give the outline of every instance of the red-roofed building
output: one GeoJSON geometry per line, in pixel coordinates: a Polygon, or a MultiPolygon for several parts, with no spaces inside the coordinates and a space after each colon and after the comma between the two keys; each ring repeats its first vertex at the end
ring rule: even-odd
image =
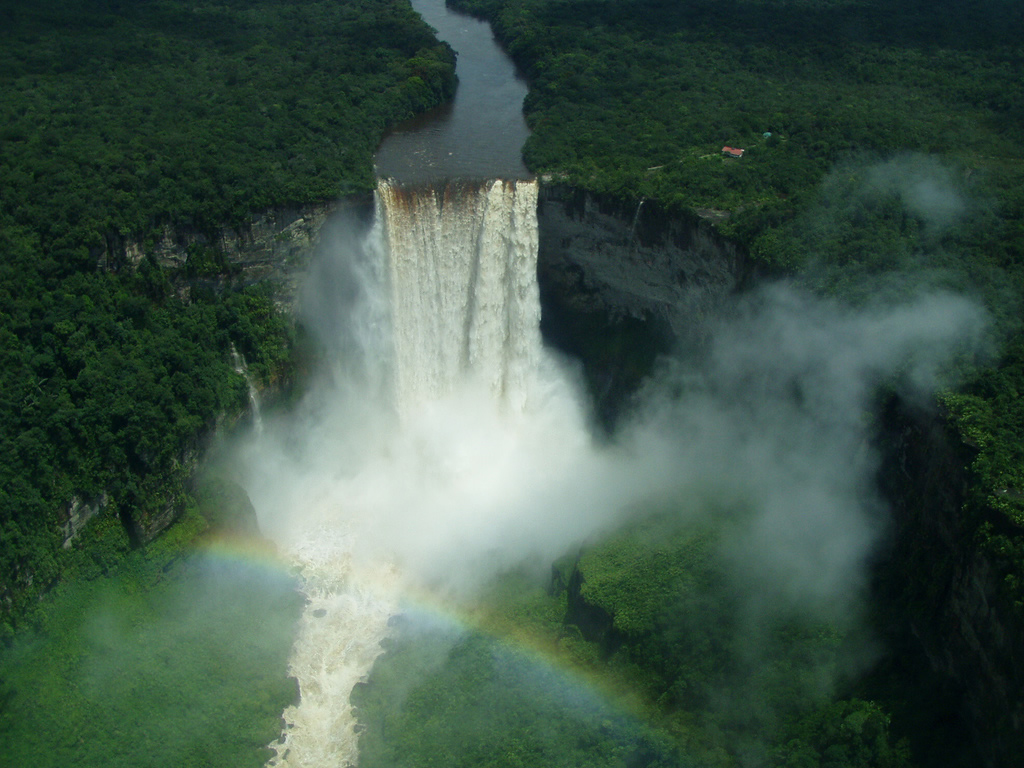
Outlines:
{"type": "Polygon", "coordinates": [[[722,153],[730,157],[738,158],[742,157],[745,151],[744,149],[734,148],[725,145],[722,149],[722,153]]]}

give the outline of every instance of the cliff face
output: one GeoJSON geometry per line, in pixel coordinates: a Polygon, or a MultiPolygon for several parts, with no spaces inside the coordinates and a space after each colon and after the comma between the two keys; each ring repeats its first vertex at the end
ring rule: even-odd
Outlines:
{"type": "MultiPolygon", "coordinates": [[[[372,214],[372,199],[368,198],[270,210],[253,216],[246,225],[207,231],[185,225],[165,226],[142,240],[109,235],[105,247],[95,255],[101,269],[134,269],[148,253],[166,272],[179,293],[186,298],[197,285],[218,290],[229,284],[265,283],[271,286],[276,303],[286,314],[294,312],[299,284],[313,253],[330,233],[329,220],[342,211],[352,210],[365,218],[372,214]]],[[[124,499],[117,505],[122,523],[133,545],[143,545],[154,539],[180,518],[190,500],[193,477],[201,458],[202,436],[197,436],[176,459],[168,474],[142,479],[141,496],[151,501],[141,503],[139,495],[124,499]]],[[[63,546],[67,549],[89,520],[111,505],[107,492],[94,499],[70,498],[65,506],[62,533],[63,546]]]]}
{"type": "MultiPolygon", "coordinates": [[[[893,655],[888,672],[903,683],[919,729],[931,735],[931,744],[917,745],[926,764],[1003,766],[1015,764],[1024,750],[1024,625],[1001,595],[1001,581],[1012,567],[993,561],[993,551],[978,544],[982,521],[965,512],[969,482],[970,449],[962,444],[939,415],[922,413],[896,403],[883,413],[881,485],[893,508],[893,536],[886,551],[880,554],[876,575],[879,621],[893,655]]],[[[540,248],[538,271],[548,340],[582,358],[601,415],[613,414],[646,371],[637,369],[636,350],[646,344],[657,354],[677,343],[700,342],[704,319],[724,298],[754,280],[753,267],[742,253],[694,215],[672,215],[650,201],[640,203],[601,197],[558,185],[542,187],[539,210],[540,248]],[[625,328],[625,344],[616,349],[616,334],[625,328]],[[583,338],[589,333],[597,337],[592,345],[583,338]]],[[[568,591],[570,611],[565,620],[605,647],[609,641],[609,618],[599,606],[589,605],[580,590],[585,575],[576,569],[557,586],[568,591]]]]}
{"type": "Polygon", "coordinates": [[[627,201],[593,194],[557,184],[542,187],[538,213],[540,247],[538,272],[545,293],[557,296],[562,305],[579,311],[652,320],[676,340],[700,334],[702,321],[721,300],[744,283],[750,275],[749,262],[736,246],[717,235],[712,227],[692,213],[666,211],[655,201],[627,201]]]}
{"type": "Polygon", "coordinates": [[[690,212],[668,212],[655,201],[632,201],[597,195],[560,184],[546,184],[541,187],[538,211],[539,241],[538,274],[542,306],[542,331],[547,342],[581,361],[598,421],[610,430],[634,391],[651,372],[658,356],[679,345],[699,343],[704,335],[704,320],[722,300],[748,281],[751,271],[748,259],[735,245],[718,236],[709,224],[690,212]]]}
{"type": "Polygon", "coordinates": [[[155,539],[181,517],[190,501],[194,475],[201,460],[199,436],[178,455],[169,471],[142,478],[138,489],[129,492],[111,509],[111,497],[106,491],[93,499],[71,498],[65,506],[63,523],[61,527],[63,549],[67,549],[94,516],[112,509],[118,516],[132,546],[144,545],[155,539]]]}
{"type": "Polygon", "coordinates": [[[920,656],[926,663],[918,670],[912,662],[898,672],[910,675],[909,688],[921,692],[921,709],[939,709],[925,696],[943,698],[948,711],[943,721],[934,723],[935,731],[951,728],[967,735],[973,750],[951,743],[946,750],[963,752],[954,761],[948,752],[934,755],[934,764],[982,764],[993,768],[1015,764],[1024,748],[1024,626],[1017,611],[1007,604],[1001,589],[1002,569],[982,543],[982,526],[1008,525],[996,515],[986,522],[968,503],[970,450],[959,441],[940,415],[921,413],[895,402],[884,413],[882,486],[893,505],[895,526],[891,546],[878,572],[878,601],[886,615],[885,627],[898,662],[920,656]]]}
{"type": "Polygon", "coordinates": [[[205,284],[216,289],[231,281],[246,283],[265,282],[272,286],[277,303],[287,312],[293,311],[299,281],[308,265],[310,255],[321,242],[324,225],[339,211],[351,209],[365,215],[372,207],[372,199],[368,197],[276,209],[253,215],[250,221],[243,225],[207,231],[186,225],[166,225],[144,240],[109,235],[105,248],[96,257],[102,269],[135,268],[148,252],[163,268],[178,277],[179,290],[186,294],[194,284],[205,284]]]}

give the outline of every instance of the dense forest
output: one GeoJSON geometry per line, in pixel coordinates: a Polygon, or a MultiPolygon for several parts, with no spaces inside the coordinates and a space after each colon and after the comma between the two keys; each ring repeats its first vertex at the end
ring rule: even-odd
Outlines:
{"type": "Polygon", "coordinates": [[[289,381],[295,369],[294,327],[275,302],[275,286],[250,283],[225,254],[218,236],[223,226],[245,231],[252,213],[369,192],[373,187],[372,154],[387,126],[450,98],[455,86],[453,54],[406,4],[395,0],[333,2],[46,0],[30,4],[5,0],[0,5],[0,520],[0,730],[8,754],[33,765],[262,765],[295,689],[284,673],[298,607],[293,580],[255,566],[225,568],[220,557],[191,552],[191,545],[231,507],[251,522],[252,508],[215,484],[195,488],[196,462],[214,429],[230,425],[247,406],[246,382],[237,370],[239,356],[260,386],[289,381]],[[171,267],[154,257],[153,245],[170,231],[190,233],[186,263],[171,267]],[[175,519],[180,521],[151,544],[150,540],[175,519]]]}
{"type": "Polygon", "coordinates": [[[177,515],[188,503],[189,455],[219,416],[241,410],[246,384],[232,368],[230,351],[235,348],[262,382],[288,376],[291,330],[265,286],[240,284],[216,248],[215,232],[223,225],[243,226],[252,212],[373,189],[372,153],[387,126],[446,99],[454,90],[454,58],[406,4],[384,0],[340,3],[218,2],[115,2],[81,1],[0,4],[0,75],[4,96],[0,104],[0,330],[3,357],[0,410],[0,627],[8,636],[27,606],[77,560],[94,558],[88,539],[62,549],[69,506],[100,504],[130,531],[145,531],[145,518],[171,506],[177,515]],[[175,273],[160,266],[146,249],[166,224],[210,233],[210,247],[193,248],[188,263],[175,273]],[[212,273],[227,277],[219,292],[189,282],[212,273]],[[126,256],[126,243],[138,243],[144,255],[136,266],[126,256]]]}
{"type": "MultiPolygon", "coordinates": [[[[218,589],[196,600],[211,562],[182,554],[225,499],[198,496],[191,484],[196,454],[213,428],[245,409],[246,385],[231,363],[235,349],[261,384],[295,377],[295,330],[265,285],[248,285],[216,246],[220,226],[244,227],[256,211],[367,193],[373,187],[372,154],[387,127],[452,96],[454,57],[402,0],[0,1],[0,479],[0,635],[9,650],[0,661],[0,735],[30,764],[260,765],[292,689],[282,679],[295,598],[286,580],[253,571],[219,573],[218,589]],[[162,266],[151,253],[155,237],[168,225],[206,233],[208,242],[179,271],[162,266]],[[65,542],[71,506],[95,505],[101,512],[75,539],[65,542]],[[143,550],[147,520],[169,512],[183,521],[143,550]],[[99,594],[108,608],[98,619],[80,608],[99,594]],[[106,657],[124,661],[118,669],[95,666],[106,657]],[[255,619],[257,605],[283,623],[255,619]]],[[[694,210],[750,254],[761,274],[790,276],[815,291],[856,303],[926,282],[982,297],[994,320],[992,358],[961,361],[963,386],[942,396],[942,413],[970,453],[963,541],[988,556],[1002,585],[1000,609],[1024,612],[1024,405],[1024,337],[1020,309],[1024,275],[1024,13],[1014,1],[833,0],[454,0],[451,5],[486,18],[529,80],[527,164],[533,172],[593,191],[694,210]],[[743,158],[722,156],[725,145],[744,149],[743,158]]],[[[458,630],[423,635],[414,621],[400,622],[370,685],[358,688],[366,765],[673,765],[884,766],[968,764],[974,753],[920,705],[933,691],[892,691],[907,678],[846,679],[838,695],[816,691],[814,674],[840,674],[846,638],[835,626],[800,615],[774,614],[759,625],[767,655],[754,657],[737,636],[737,600],[715,555],[718,528],[666,528],[657,513],[557,566],[550,586],[514,573],[492,585],[458,630]],[[530,646],[564,667],[537,669],[530,646]]],[[[927,597],[928,561],[908,594],[927,597]]]]}

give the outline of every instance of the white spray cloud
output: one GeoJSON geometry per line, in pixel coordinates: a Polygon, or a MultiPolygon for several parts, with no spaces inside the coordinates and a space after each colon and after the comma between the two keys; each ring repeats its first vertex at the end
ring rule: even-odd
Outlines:
{"type": "Polygon", "coordinates": [[[899,196],[907,210],[925,224],[930,234],[938,234],[958,222],[967,210],[966,202],[958,190],[953,171],[933,157],[916,154],[904,154],[870,166],[866,173],[865,193],[871,195],[895,193],[899,196]]]}
{"type": "Polygon", "coordinates": [[[777,284],[739,302],[730,315],[712,322],[710,349],[699,361],[675,367],[654,384],[648,408],[630,430],[634,455],[658,456],[659,471],[673,470],[678,487],[709,487],[730,496],[747,511],[725,544],[740,579],[756,593],[840,615],[856,601],[864,575],[864,562],[879,534],[881,501],[873,487],[876,459],[870,447],[870,410],[872,396],[883,382],[913,393],[934,392],[955,352],[976,349],[983,337],[986,316],[973,303],[948,293],[910,297],[901,305],[852,308],[777,284]]]}
{"type": "MultiPolygon", "coordinates": [[[[710,347],[700,361],[677,365],[649,385],[644,405],[613,446],[596,447],[587,430],[579,393],[554,358],[542,359],[529,407],[511,415],[472,381],[399,420],[374,382],[337,372],[320,378],[305,407],[275,424],[244,451],[248,488],[265,532],[283,542],[310,535],[358,540],[356,557],[392,558],[420,580],[466,585],[527,555],[552,558],[608,528],[644,503],[699,487],[744,499],[752,511],[745,530],[733,544],[744,569],[802,599],[830,601],[860,579],[861,565],[876,535],[876,499],[871,488],[875,460],[868,446],[868,410],[873,389],[884,380],[921,393],[934,390],[952,353],[980,343],[984,315],[969,301],[946,293],[909,297],[902,305],[851,308],[776,285],[738,303],[711,325],[710,347]]],[[[305,310],[340,326],[324,335],[337,340],[368,323],[348,319],[381,302],[345,284],[343,295],[329,298],[338,282],[317,278],[320,294],[305,310]]],[[[357,262],[366,257],[349,234],[347,247],[357,262]]],[[[365,268],[351,264],[340,267],[352,276],[365,268]]]]}

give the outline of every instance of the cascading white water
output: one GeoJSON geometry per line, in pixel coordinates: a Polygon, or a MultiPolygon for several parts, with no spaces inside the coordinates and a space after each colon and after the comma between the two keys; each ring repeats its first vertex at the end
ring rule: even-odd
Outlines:
{"type": "Polygon", "coordinates": [[[247,363],[232,343],[230,350],[233,370],[238,374],[244,377],[247,387],[250,411],[256,433],[261,433],[263,428],[262,413],[258,391],[252,378],[249,373],[247,363]]]}
{"type": "Polygon", "coordinates": [[[540,312],[536,274],[537,244],[537,182],[507,182],[498,180],[479,185],[453,184],[410,191],[384,180],[378,186],[388,253],[394,354],[395,404],[404,413],[425,402],[443,397],[469,378],[484,383],[494,398],[522,409],[541,354],[539,324],[540,312]]]}
{"type": "Polygon", "coordinates": [[[367,675],[387,633],[387,619],[398,610],[399,582],[437,583],[434,563],[492,555],[495,544],[523,527],[522,498],[525,477],[537,481],[560,472],[571,447],[544,458],[551,445],[577,446],[587,442],[581,416],[559,372],[547,360],[541,344],[537,259],[537,183],[495,181],[410,189],[382,180],[378,187],[377,222],[370,236],[379,240],[361,251],[384,261],[357,268],[363,296],[344,320],[361,347],[363,392],[346,383],[330,395],[355,401],[355,409],[387,411],[392,416],[354,420],[347,415],[331,428],[321,419],[311,431],[327,432],[288,478],[281,458],[269,459],[272,469],[254,469],[250,490],[259,511],[275,493],[286,510],[277,537],[301,572],[307,600],[289,668],[300,686],[300,703],[284,712],[286,726],[269,766],[355,766],[358,737],[348,699],[353,686],[367,675]],[[384,385],[387,396],[367,390],[384,385]],[[334,467],[332,457],[346,457],[334,467]]]}

